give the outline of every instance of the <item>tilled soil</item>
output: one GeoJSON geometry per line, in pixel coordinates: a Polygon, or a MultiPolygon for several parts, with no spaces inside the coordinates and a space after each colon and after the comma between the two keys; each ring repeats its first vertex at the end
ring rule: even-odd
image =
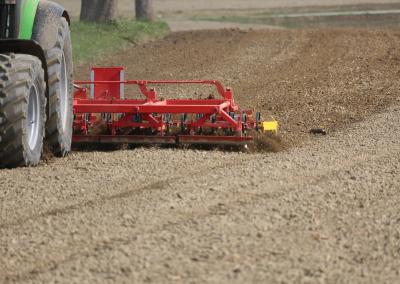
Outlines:
{"type": "MultiPolygon", "coordinates": [[[[125,65],[128,78],[145,79],[216,79],[233,88],[236,100],[241,107],[261,111],[266,119],[272,116],[281,122],[281,135],[290,144],[294,144],[308,137],[308,133],[311,128],[320,127],[333,130],[367,117],[372,113],[381,111],[391,104],[400,102],[399,93],[400,83],[398,79],[400,72],[400,51],[397,47],[400,43],[400,30],[375,30],[357,29],[311,30],[277,30],[255,31],[227,30],[187,32],[174,33],[164,40],[138,46],[118,55],[104,59],[101,63],[105,65],[125,65]]],[[[208,97],[210,90],[188,89],[180,87],[173,89],[159,88],[162,97],[208,97]]],[[[88,78],[89,68],[80,66],[77,70],[77,78],[88,78]]]]}
{"type": "MultiPolygon", "coordinates": [[[[104,282],[130,283],[135,282],[231,283],[256,282],[325,282],[394,283],[400,280],[400,217],[399,210],[400,167],[399,50],[400,32],[393,30],[347,30],[247,31],[230,30],[174,33],[166,39],[134,47],[121,54],[101,60],[102,65],[126,65],[128,77],[142,79],[218,79],[233,87],[240,105],[261,110],[264,115],[272,115],[281,122],[281,137],[290,148],[280,153],[254,153],[146,148],[109,152],[92,151],[74,153],[64,159],[54,159],[36,168],[0,170],[0,282],[61,282],[65,283],[104,282]],[[309,129],[318,126],[328,129],[328,136],[310,136],[309,129]]],[[[161,90],[162,95],[192,96],[194,91],[179,87],[174,90],[161,90]]],[[[87,78],[88,67],[77,66],[76,78],[87,78]]],[[[196,90],[196,95],[206,95],[209,90],[196,90]]]]}

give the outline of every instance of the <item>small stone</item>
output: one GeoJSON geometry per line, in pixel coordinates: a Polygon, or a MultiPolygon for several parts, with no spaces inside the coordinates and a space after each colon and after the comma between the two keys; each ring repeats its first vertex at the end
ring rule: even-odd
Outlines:
{"type": "Polygon", "coordinates": [[[124,214],[123,213],[122,218],[128,220],[133,218],[128,214],[124,214]]]}
{"type": "Polygon", "coordinates": [[[240,268],[237,268],[233,269],[233,271],[236,275],[237,274],[241,272],[241,269],[240,268]]]}
{"type": "Polygon", "coordinates": [[[310,131],[310,133],[316,135],[318,134],[322,135],[326,135],[327,133],[328,132],[324,129],[322,128],[312,128],[310,131]]]}

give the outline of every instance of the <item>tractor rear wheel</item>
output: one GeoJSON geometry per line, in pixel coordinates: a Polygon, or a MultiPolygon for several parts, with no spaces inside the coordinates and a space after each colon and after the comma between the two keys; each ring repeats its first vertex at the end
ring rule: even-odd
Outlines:
{"type": "Polygon", "coordinates": [[[34,56],[21,54],[14,54],[0,54],[0,168],[8,167],[27,166],[34,166],[38,164],[41,158],[46,117],[46,113],[45,109],[46,103],[46,86],[44,78],[44,71],[40,60],[34,56]]]}
{"type": "Polygon", "coordinates": [[[70,32],[68,23],[65,18],[61,17],[59,23],[57,37],[55,44],[52,48],[45,50],[46,59],[48,66],[48,71],[49,81],[48,85],[49,91],[49,115],[46,127],[47,141],[52,151],[56,156],[63,157],[69,153],[71,149],[73,114],[72,104],[73,94],[73,79],[72,50],[70,32]]]}

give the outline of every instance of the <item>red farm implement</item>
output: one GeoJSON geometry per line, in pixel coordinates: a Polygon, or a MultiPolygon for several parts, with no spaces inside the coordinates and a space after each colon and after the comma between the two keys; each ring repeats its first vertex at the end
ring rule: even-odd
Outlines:
{"type": "Polygon", "coordinates": [[[92,68],[90,81],[75,81],[75,91],[73,108],[75,117],[73,143],[103,143],[152,144],[199,144],[246,145],[254,139],[248,134],[249,130],[277,132],[277,121],[261,122],[260,114],[249,111],[241,111],[234,100],[233,93],[230,88],[224,88],[220,82],[211,80],[187,81],[159,81],[125,80],[124,68],[116,67],[110,68],[92,68]],[[205,99],[166,99],[158,98],[154,85],[187,85],[189,84],[214,86],[218,96],[211,95],[205,99]],[[125,87],[136,84],[144,99],[131,99],[125,96],[125,87]]]}

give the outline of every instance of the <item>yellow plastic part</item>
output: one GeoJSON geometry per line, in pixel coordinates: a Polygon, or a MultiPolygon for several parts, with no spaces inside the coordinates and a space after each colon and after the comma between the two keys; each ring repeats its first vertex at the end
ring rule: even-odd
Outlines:
{"type": "Polygon", "coordinates": [[[273,121],[263,121],[261,124],[261,128],[263,132],[273,132],[275,134],[279,133],[278,132],[278,128],[279,126],[277,121],[275,120],[271,120],[273,121]]]}

